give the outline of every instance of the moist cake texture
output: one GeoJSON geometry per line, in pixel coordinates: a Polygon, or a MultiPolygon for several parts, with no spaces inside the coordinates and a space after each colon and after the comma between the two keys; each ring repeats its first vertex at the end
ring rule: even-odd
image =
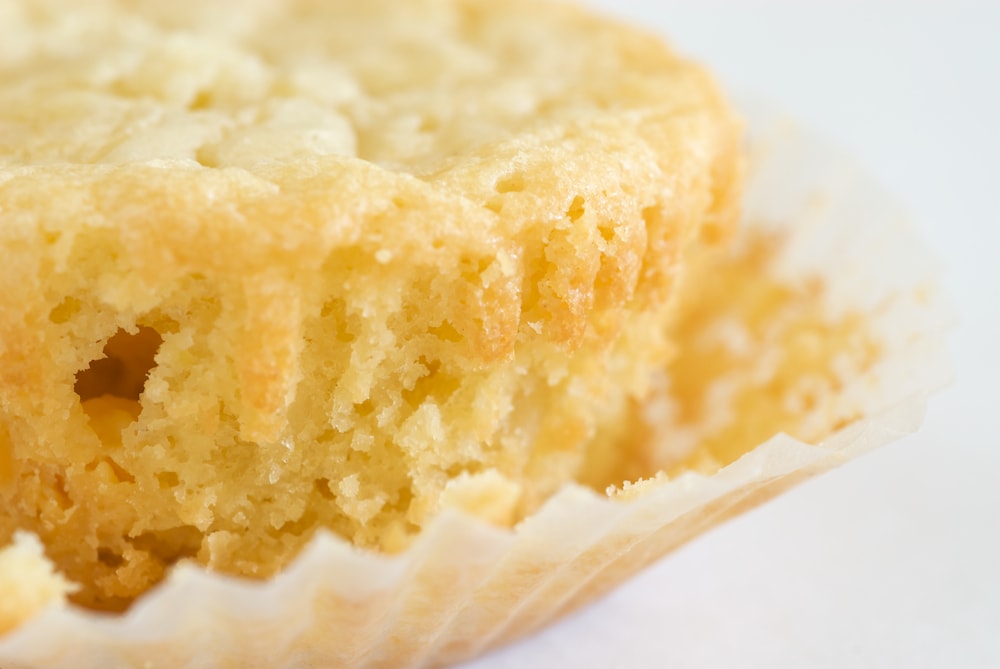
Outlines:
{"type": "Polygon", "coordinates": [[[668,330],[688,255],[726,238],[735,224],[740,182],[739,127],[710,78],[652,37],[561,4],[520,0],[306,1],[11,1],[0,4],[0,416],[0,547],[22,530],[37,535],[58,570],[80,586],[74,601],[99,608],[119,609],[157,582],[176,561],[190,558],[223,572],[263,578],[278,571],[322,526],[368,549],[401,551],[442,508],[453,507],[510,526],[617,447],[617,426],[649,392],[651,375],[676,353],[668,330]]]}

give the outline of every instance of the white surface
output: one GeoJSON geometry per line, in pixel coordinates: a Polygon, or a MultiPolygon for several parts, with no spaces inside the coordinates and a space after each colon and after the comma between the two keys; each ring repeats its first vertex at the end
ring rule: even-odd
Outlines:
{"type": "Polygon", "coordinates": [[[710,66],[729,85],[757,93],[845,147],[909,207],[924,237],[938,252],[945,268],[944,283],[962,318],[952,340],[957,384],[932,399],[923,431],[809,483],[687,546],[598,604],[534,638],[468,665],[462,669],[569,667],[580,669],[878,667],[971,669],[1000,667],[1000,397],[995,384],[1000,374],[1000,134],[1000,2],[873,0],[796,2],[771,0],[661,2],[590,0],[608,12],[638,20],[710,66]]]}

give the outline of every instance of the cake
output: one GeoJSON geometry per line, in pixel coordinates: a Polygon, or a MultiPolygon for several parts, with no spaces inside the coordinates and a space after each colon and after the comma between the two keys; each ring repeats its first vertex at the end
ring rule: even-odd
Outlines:
{"type": "Polygon", "coordinates": [[[731,237],[741,185],[740,127],[710,76],[649,35],[563,4],[519,0],[308,1],[17,0],[0,4],[0,398],[0,547],[22,537],[4,556],[24,556],[26,534],[37,536],[58,573],[78,586],[72,601],[95,609],[122,609],[184,559],[226,574],[263,578],[279,572],[321,527],[366,550],[400,552],[444,509],[454,509],[508,527],[529,516],[568,481],[601,479],[601,464],[614,462],[635,406],[652,392],[653,374],[679,354],[670,328],[689,257],[731,237]]]}

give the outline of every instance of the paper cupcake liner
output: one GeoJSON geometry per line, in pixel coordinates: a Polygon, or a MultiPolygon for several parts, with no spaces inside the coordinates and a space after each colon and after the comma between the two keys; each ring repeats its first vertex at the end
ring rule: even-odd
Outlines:
{"type": "Polygon", "coordinates": [[[102,615],[66,606],[51,607],[0,640],[0,666],[4,669],[113,669],[129,667],[148,669],[286,669],[305,667],[406,668],[447,666],[529,634],[607,592],[642,568],[715,525],[769,499],[794,484],[913,431],[920,423],[926,396],[949,379],[942,339],[952,319],[933,289],[934,267],[890,197],[822,141],[799,131],[758,104],[743,103],[751,135],[751,170],[745,224],[748,230],[782,226],[791,240],[776,270],[790,278],[818,272],[828,280],[829,310],[862,309],[886,348],[880,364],[855,388],[846,389],[844,401],[863,409],[866,417],[813,446],[779,434],[712,476],[691,473],[639,483],[624,500],[612,500],[580,486],[569,485],[514,530],[496,528],[449,511],[440,516],[406,553],[391,557],[362,552],[330,534],[319,534],[288,570],[266,582],[252,582],[221,576],[187,564],[176,567],[167,580],[121,616],[102,615]]]}

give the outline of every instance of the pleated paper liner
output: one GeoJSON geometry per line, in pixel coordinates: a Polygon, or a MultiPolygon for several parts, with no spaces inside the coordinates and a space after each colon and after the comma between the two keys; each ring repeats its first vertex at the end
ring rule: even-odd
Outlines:
{"type": "Polygon", "coordinates": [[[865,416],[814,445],[779,434],[709,476],[691,471],[672,477],[659,476],[636,484],[614,499],[571,484],[513,530],[499,529],[452,512],[443,513],[406,553],[389,557],[358,551],[334,536],[321,533],[289,568],[268,582],[251,582],[221,576],[184,563],[175,568],[167,580],[121,616],[101,615],[67,606],[53,606],[0,639],[0,666],[4,669],[182,669],[244,669],[441,667],[468,659],[537,630],[603,594],[654,561],[717,524],[763,502],[798,482],[915,430],[920,423],[927,395],[949,380],[942,339],[952,317],[935,292],[933,264],[891,198],[828,145],[752,103],[743,104],[750,131],[750,178],[743,235],[778,234],[786,241],[770,271],[788,283],[818,274],[824,278],[827,313],[863,312],[880,347],[879,362],[843,390],[838,402],[865,416]]]}

